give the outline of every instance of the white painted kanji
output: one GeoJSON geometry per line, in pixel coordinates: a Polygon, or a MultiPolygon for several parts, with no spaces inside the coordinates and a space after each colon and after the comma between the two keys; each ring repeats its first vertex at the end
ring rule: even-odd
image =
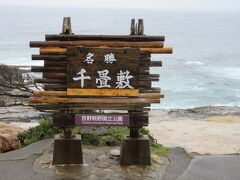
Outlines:
{"type": "Polygon", "coordinates": [[[94,54],[89,52],[86,57],[86,59],[82,62],[87,62],[87,64],[91,64],[95,61],[94,60],[93,58],[94,54]]]}
{"type": "Polygon", "coordinates": [[[116,84],[117,84],[116,88],[122,89],[127,88],[133,89],[133,88],[130,84],[130,83],[129,79],[133,78],[133,77],[128,70],[124,71],[120,70],[119,74],[118,72],[117,75],[117,80],[116,84]]]}
{"type": "Polygon", "coordinates": [[[85,87],[84,86],[84,81],[87,79],[91,79],[91,77],[89,76],[84,76],[84,73],[86,73],[86,70],[85,69],[81,69],[80,72],[77,73],[77,76],[79,77],[73,77],[74,82],[75,81],[79,81],[80,79],[81,83],[81,88],[85,87]]]}
{"type": "Polygon", "coordinates": [[[96,86],[99,88],[105,88],[103,87],[112,88],[110,87],[112,86],[108,85],[108,81],[112,80],[110,79],[112,78],[108,76],[109,70],[105,69],[107,70],[98,71],[99,77],[100,78],[96,78],[96,84],[100,83],[99,84],[99,85],[96,86]]]}
{"type": "Polygon", "coordinates": [[[115,55],[113,53],[109,53],[109,54],[104,55],[104,59],[105,57],[104,61],[105,63],[110,64],[111,64],[115,61],[118,61],[115,59],[115,55]]]}

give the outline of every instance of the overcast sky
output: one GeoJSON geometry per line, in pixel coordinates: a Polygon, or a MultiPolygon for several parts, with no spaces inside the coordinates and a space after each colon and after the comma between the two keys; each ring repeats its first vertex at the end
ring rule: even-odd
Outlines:
{"type": "Polygon", "coordinates": [[[0,7],[5,5],[10,6],[25,6],[58,7],[78,7],[87,8],[91,7],[96,8],[136,8],[143,9],[141,8],[148,9],[172,9],[183,10],[187,9],[194,10],[208,10],[225,11],[229,11],[240,12],[240,0],[0,0],[0,7]]]}

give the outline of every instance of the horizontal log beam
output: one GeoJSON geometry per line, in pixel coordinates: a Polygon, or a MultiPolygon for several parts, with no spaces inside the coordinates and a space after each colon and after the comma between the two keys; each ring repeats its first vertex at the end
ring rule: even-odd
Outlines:
{"type": "Polygon", "coordinates": [[[63,91],[67,89],[67,87],[64,83],[64,85],[44,85],[43,89],[47,91],[51,91],[54,90],[59,91],[63,91]]]}
{"type": "MultiPolygon", "coordinates": [[[[162,54],[172,54],[173,50],[172,47],[166,46],[162,47],[164,48],[140,48],[140,52],[143,53],[162,54]]],[[[66,55],[66,48],[56,48],[51,47],[47,48],[40,48],[40,55],[66,55]]]]}
{"type": "Polygon", "coordinates": [[[66,53],[67,49],[65,48],[40,48],[40,52],[39,50],[40,55],[66,55],[66,53]]]}
{"type": "Polygon", "coordinates": [[[44,63],[44,67],[67,67],[67,62],[65,61],[53,61],[45,60],[44,63]]]}
{"type": "Polygon", "coordinates": [[[35,104],[34,107],[35,108],[38,110],[43,111],[50,111],[55,110],[53,111],[60,110],[66,110],[70,111],[70,110],[74,111],[81,110],[120,110],[127,111],[125,110],[142,111],[150,111],[150,104],[144,104],[144,106],[129,105],[121,106],[112,104],[111,106],[104,104],[66,104],[35,104]]]}
{"type": "Polygon", "coordinates": [[[67,96],[67,91],[48,91],[37,90],[33,91],[33,94],[36,96],[64,96],[62,97],[67,96]]]}
{"type": "Polygon", "coordinates": [[[89,40],[98,40],[115,41],[165,41],[165,37],[163,36],[151,36],[133,35],[66,35],[52,34],[48,34],[44,36],[47,41],[70,41],[89,40]]]}
{"type": "Polygon", "coordinates": [[[123,104],[121,105],[130,104],[143,104],[156,103],[160,103],[160,99],[140,98],[73,98],[55,97],[33,97],[29,99],[30,104],[31,103],[81,103],[85,104],[87,103],[92,104],[90,103],[96,104],[94,103],[107,104],[123,104]]]}
{"type": "MultiPolygon", "coordinates": [[[[140,86],[143,86],[139,88],[139,92],[142,93],[160,93],[160,91],[161,93],[160,88],[156,87],[157,88],[152,87],[148,84],[144,85],[143,84],[140,86]]],[[[67,90],[67,86],[65,85],[45,85],[44,89],[50,91],[52,90],[63,91],[67,90]]]]}
{"type": "Polygon", "coordinates": [[[131,97],[138,96],[139,94],[139,90],[137,89],[78,89],[72,89],[68,88],[67,91],[67,95],[70,96],[126,96],[131,97]]]}
{"type": "Polygon", "coordinates": [[[149,88],[140,88],[139,91],[141,93],[160,93],[161,92],[161,88],[157,87],[153,87],[149,88]]]}
{"type": "MultiPolygon", "coordinates": [[[[36,96],[55,96],[66,97],[67,95],[67,91],[46,91],[36,90],[32,93],[36,96]]],[[[163,98],[164,96],[163,94],[157,93],[141,93],[137,96],[143,98],[154,98],[152,99],[159,98],[163,98]]]]}
{"type": "Polygon", "coordinates": [[[30,43],[30,47],[56,47],[65,48],[68,46],[76,46],[95,47],[125,47],[144,48],[162,48],[164,44],[162,41],[158,41],[140,42],[132,42],[114,41],[31,41],[30,43]]]}
{"type": "Polygon", "coordinates": [[[43,74],[43,78],[54,79],[66,79],[66,73],[52,73],[44,72],[43,74]]]}
{"type": "Polygon", "coordinates": [[[66,80],[62,79],[49,79],[43,78],[45,79],[34,79],[34,82],[37,83],[41,83],[56,84],[66,84],[66,80]]]}
{"type": "Polygon", "coordinates": [[[65,73],[67,71],[66,67],[51,67],[37,66],[32,66],[31,69],[32,72],[50,72],[59,73],[57,72],[61,73],[65,73]]]}
{"type": "MultiPolygon", "coordinates": [[[[35,96],[64,96],[62,97],[67,96],[67,91],[48,91],[36,90],[33,92],[35,96]]],[[[164,96],[163,94],[155,93],[140,93],[138,97],[151,98],[163,98],[164,96]]]]}
{"type": "Polygon", "coordinates": [[[50,60],[57,61],[55,60],[59,61],[63,61],[66,60],[67,56],[65,55],[32,55],[32,60],[47,60],[52,61],[50,60]]]}
{"type": "Polygon", "coordinates": [[[164,48],[140,48],[140,52],[142,53],[146,53],[159,54],[172,54],[173,52],[173,51],[172,47],[166,46],[162,47],[164,48]]]}

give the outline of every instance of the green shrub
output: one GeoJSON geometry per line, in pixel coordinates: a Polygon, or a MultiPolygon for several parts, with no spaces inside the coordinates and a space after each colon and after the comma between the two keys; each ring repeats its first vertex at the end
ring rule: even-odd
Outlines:
{"type": "MultiPolygon", "coordinates": [[[[129,134],[129,130],[128,127],[116,126],[108,126],[106,127],[95,127],[98,128],[105,128],[108,130],[108,134],[100,135],[95,135],[91,133],[82,133],[81,132],[81,127],[74,127],[72,131],[73,131],[73,134],[77,134],[81,133],[82,137],[82,143],[87,145],[92,144],[96,145],[98,144],[103,146],[107,144],[106,143],[110,141],[115,142],[119,146],[122,142],[125,136],[129,134]]],[[[18,138],[24,147],[25,146],[30,144],[44,139],[53,138],[56,133],[62,132],[62,130],[53,127],[53,122],[51,118],[43,120],[40,123],[40,125],[18,134],[18,138]]],[[[147,135],[149,134],[149,130],[142,128],[140,131],[141,134],[147,135]]]]}
{"type": "Polygon", "coordinates": [[[169,150],[169,148],[167,147],[165,147],[160,144],[155,144],[151,146],[151,149],[152,153],[156,154],[161,156],[162,155],[166,156],[168,154],[169,150]]]}
{"type": "Polygon", "coordinates": [[[149,135],[150,134],[149,130],[145,128],[141,128],[140,131],[141,134],[144,135],[149,135]]]}
{"type": "Polygon", "coordinates": [[[20,141],[21,142],[23,146],[25,146],[43,139],[53,138],[55,133],[57,133],[59,130],[53,127],[53,122],[51,118],[43,120],[42,120],[39,125],[33,128],[31,128],[28,130],[18,134],[17,136],[20,141]]]}
{"type": "Polygon", "coordinates": [[[120,126],[110,126],[109,128],[108,126],[110,134],[108,135],[111,135],[113,138],[114,139],[117,141],[121,141],[123,140],[125,135],[129,134],[129,130],[128,128],[123,126],[124,127],[120,126]]]}
{"type": "Polygon", "coordinates": [[[105,136],[100,136],[99,139],[99,145],[104,146],[105,146],[108,141],[114,141],[115,139],[110,135],[103,135],[105,136]]]}
{"type": "Polygon", "coordinates": [[[84,132],[81,136],[83,144],[89,145],[90,144],[95,144],[93,143],[97,141],[97,137],[93,134],[85,133],[84,132]]]}

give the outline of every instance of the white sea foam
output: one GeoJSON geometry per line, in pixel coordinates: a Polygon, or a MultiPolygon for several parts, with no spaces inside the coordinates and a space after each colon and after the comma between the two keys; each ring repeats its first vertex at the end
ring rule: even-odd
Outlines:
{"type": "Polygon", "coordinates": [[[197,61],[188,61],[183,64],[185,64],[189,65],[190,64],[203,65],[204,65],[204,63],[197,61]]]}

